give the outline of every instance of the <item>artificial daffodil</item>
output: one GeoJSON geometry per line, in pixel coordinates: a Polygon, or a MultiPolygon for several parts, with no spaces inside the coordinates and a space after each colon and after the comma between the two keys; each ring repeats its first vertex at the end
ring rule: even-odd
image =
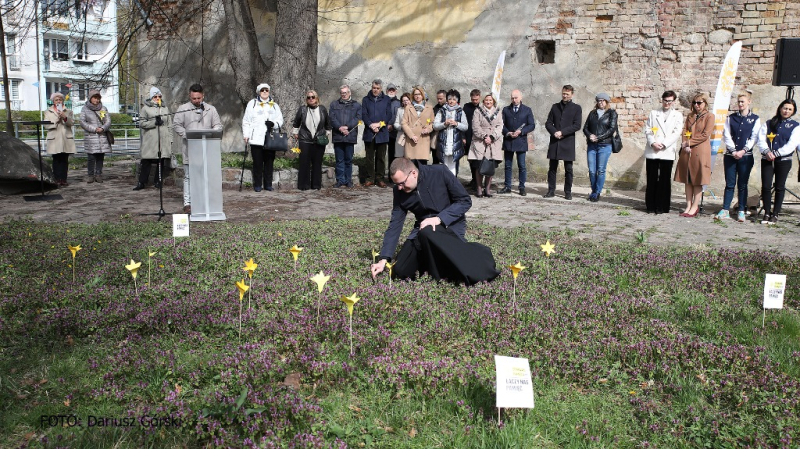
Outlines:
{"type": "Polygon", "coordinates": [[[371,251],[373,260],[373,265],[376,261],[376,257],[381,253],[374,251],[376,250],[373,250],[371,251]]]}
{"type": "Polygon", "coordinates": [[[777,134],[774,133],[770,133],[765,136],[769,139],[770,143],[772,143],[777,134]]]}
{"type": "Polygon", "coordinates": [[[157,254],[157,251],[148,251],[148,285],[152,284],[151,283],[151,258],[157,254]]]}
{"type": "Polygon", "coordinates": [[[317,316],[317,324],[319,321],[320,313],[321,293],[325,285],[330,278],[330,276],[326,276],[322,270],[319,273],[309,279],[317,284],[318,293],[317,316]]]}
{"type": "Polygon", "coordinates": [[[692,134],[692,132],[687,130],[684,134],[685,137],[687,138],[691,138],[692,134]]]}
{"type": "MultiPolygon", "coordinates": [[[[255,270],[258,266],[254,261],[252,257],[250,260],[245,262],[245,267],[242,269],[247,272],[250,279],[250,287],[252,287],[252,277],[255,270]]],[[[248,310],[251,306],[251,299],[252,291],[249,291],[248,294],[249,298],[248,299],[248,310]]]]}
{"type": "Polygon", "coordinates": [[[392,272],[394,264],[390,262],[387,261],[385,265],[385,268],[388,269],[389,273],[389,284],[391,288],[392,280],[392,272]]]}
{"type": "Polygon", "coordinates": [[[516,281],[516,279],[521,271],[528,268],[522,265],[521,266],[521,262],[518,262],[514,265],[509,265],[508,268],[512,271],[513,277],[516,281]]]}
{"type": "Polygon", "coordinates": [[[245,283],[243,278],[241,281],[236,281],[236,286],[239,292],[240,299],[239,318],[239,341],[241,341],[242,315],[242,304],[244,293],[248,291],[249,287],[245,283]]]}
{"type": "Polygon", "coordinates": [[[76,279],[75,272],[75,260],[77,252],[81,250],[81,246],[79,245],[74,246],[68,245],[68,248],[72,255],[73,261],[72,265],[73,271],[73,284],[75,281],[75,277],[76,279]]]}
{"type": "Polygon", "coordinates": [[[296,267],[298,258],[300,253],[303,249],[302,247],[298,247],[297,245],[292,246],[289,250],[293,257],[295,264],[295,269],[296,267]]]}
{"type": "Polygon", "coordinates": [[[353,356],[352,332],[353,327],[352,324],[352,320],[353,306],[360,300],[354,292],[350,297],[343,296],[339,299],[346,304],[348,309],[349,315],[350,327],[349,332],[350,330],[350,355],[353,356]]]}
{"type": "Polygon", "coordinates": [[[649,129],[653,132],[654,135],[658,132],[659,128],[655,126],[649,129]]]}
{"type": "Polygon", "coordinates": [[[134,280],[135,288],[136,293],[138,294],[138,287],[136,279],[137,279],[138,270],[141,266],[141,262],[136,262],[132,259],[130,259],[130,263],[124,267],[129,270],[134,280]]]}
{"type": "Polygon", "coordinates": [[[554,252],[554,248],[555,246],[548,241],[550,240],[547,240],[546,244],[544,244],[540,245],[543,252],[545,252],[549,258],[550,254],[554,252]]]}

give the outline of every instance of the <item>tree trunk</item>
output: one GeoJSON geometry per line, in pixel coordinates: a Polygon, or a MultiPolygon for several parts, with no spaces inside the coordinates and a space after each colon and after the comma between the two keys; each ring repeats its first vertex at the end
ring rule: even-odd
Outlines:
{"type": "Polygon", "coordinates": [[[305,101],[306,90],[315,88],[318,45],[317,23],[318,17],[318,0],[278,0],[274,53],[267,82],[271,85],[274,98],[278,101],[284,115],[285,129],[290,129],[296,112],[305,101]]]}
{"type": "Polygon", "coordinates": [[[234,80],[235,90],[243,106],[256,95],[255,89],[258,84],[263,82],[267,72],[267,67],[259,51],[256,32],[248,0],[222,0],[225,13],[225,25],[227,29],[229,60],[234,73],[234,80]]]}

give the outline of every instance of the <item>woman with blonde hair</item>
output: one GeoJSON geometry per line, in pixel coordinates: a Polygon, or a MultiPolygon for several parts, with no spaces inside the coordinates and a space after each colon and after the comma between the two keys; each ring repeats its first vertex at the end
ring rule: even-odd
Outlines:
{"type": "Polygon", "coordinates": [[[683,138],[680,153],[674,178],[675,181],[684,183],[687,204],[684,212],[679,215],[685,217],[696,217],[699,211],[703,190],[702,186],[710,183],[711,171],[710,161],[711,157],[711,138],[715,122],[714,114],[709,111],[709,97],[703,93],[699,93],[693,96],[692,111],[685,120],[683,131],[683,138]]]}
{"type": "Polygon", "coordinates": [[[320,190],[322,183],[322,163],[325,149],[330,140],[328,134],[332,128],[328,113],[325,107],[320,104],[318,95],[315,90],[307,90],[306,95],[306,104],[298,109],[293,122],[293,136],[298,142],[300,150],[298,176],[298,189],[303,190],[320,190]]]}
{"type": "Polygon", "coordinates": [[[471,146],[469,150],[468,159],[476,181],[477,197],[492,198],[491,189],[492,176],[483,177],[479,170],[484,157],[497,167],[503,159],[503,137],[502,133],[503,125],[502,115],[497,107],[497,102],[491,93],[484,97],[481,105],[477,108],[472,121],[472,127],[473,133],[471,146]]]}
{"type": "Polygon", "coordinates": [[[406,136],[405,149],[405,157],[413,161],[418,164],[427,165],[429,154],[431,134],[433,130],[433,123],[435,116],[433,109],[425,100],[425,90],[420,86],[415,86],[411,92],[411,104],[405,107],[403,114],[402,129],[406,136]]]}

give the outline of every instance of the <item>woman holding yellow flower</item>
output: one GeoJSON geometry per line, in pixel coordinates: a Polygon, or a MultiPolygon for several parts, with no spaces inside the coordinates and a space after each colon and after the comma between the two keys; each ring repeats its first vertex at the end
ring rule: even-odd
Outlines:
{"type": "Polygon", "coordinates": [[[72,128],[74,124],[73,114],[71,110],[67,109],[64,104],[65,99],[65,95],[59,92],[56,92],[51,95],[52,106],[45,111],[43,119],[52,123],[43,126],[47,131],[47,142],[46,149],[48,154],[52,155],[53,161],[53,171],[54,177],[58,185],[63,187],[67,186],[68,160],[70,154],[74,154],[76,150],[72,128]]]}
{"type": "Polygon", "coordinates": [[[104,155],[111,152],[111,146],[105,133],[111,128],[111,117],[106,108],[101,101],[101,93],[97,90],[89,90],[89,101],[85,103],[81,111],[80,118],[80,125],[85,130],[84,145],[84,150],[87,155],[88,161],[88,176],[85,182],[92,183],[96,181],[102,183],[102,174],[104,155]]]}
{"type": "Polygon", "coordinates": [[[686,199],[687,203],[685,210],[680,215],[684,217],[697,217],[703,192],[702,186],[710,183],[711,171],[711,138],[715,123],[714,114],[709,111],[709,98],[704,92],[693,96],[692,111],[685,120],[681,148],[674,180],[685,184],[686,199]]]}
{"type": "Polygon", "coordinates": [[[435,119],[435,115],[431,106],[426,103],[424,89],[420,86],[415,86],[412,90],[412,100],[411,104],[405,107],[403,115],[402,129],[406,137],[404,152],[406,158],[410,159],[417,164],[427,165],[430,151],[430,141],[433,130],[433,123],[435,119]]]}
{"type": "Polygon", "coordinates": [[[776,224],[781,210],[785,192],[785,183],[792,166],[792,158],[794,153],[800,145],[800,124],[791,118],[796,112],[796,102],[790,98],[780,102],[775,116],[765,123],[759,132],[758,141],[758,146],[762,156],[761,164],[762,196],[764,215],[761,221],[762,224],[776,224]],[[772,201],[772,190],[774,186],[774,205],[772,201]]]}
{"type": "Polygon", "coordinates": [[[303,190],[314,189],[321,190],[322,168],[322,162],[325,149],[330,139],[328,134],[332,128],[328,112],[325,107],[320,104],[317,92],[309,89],[306,93],[306,104],[299,108],[294,119],[292,134],[298,142],[300,148],[298,178],[298,189],[303,190]]]}

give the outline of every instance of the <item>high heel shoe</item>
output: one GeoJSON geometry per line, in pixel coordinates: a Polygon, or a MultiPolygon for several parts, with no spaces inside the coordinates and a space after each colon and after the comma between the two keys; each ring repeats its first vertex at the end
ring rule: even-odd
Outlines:
{"type": "Polygon", "coordinates": [[[693,218],[697,217],[699,210],[694,213],[695,214],[683,213],[682,213],[678,215],[682,217],[693,218]]]}

